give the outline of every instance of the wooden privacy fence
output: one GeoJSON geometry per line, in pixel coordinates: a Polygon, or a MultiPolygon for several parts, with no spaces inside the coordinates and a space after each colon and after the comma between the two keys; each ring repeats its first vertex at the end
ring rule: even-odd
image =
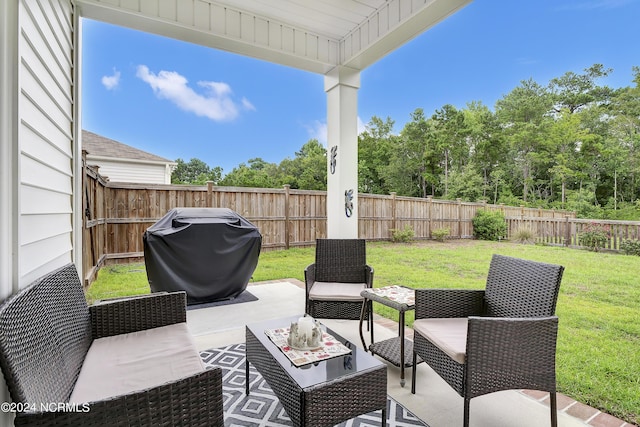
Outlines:
{"type": "MultiPolygon", "coordinates": [[[[124,262],[143,259],[143,234],[147,229],[174,207],[222,207],[234,210],[258,227],[263,237],[263,250],[281,249],[315,245],[315,238],[326,238],[326,191],[293,190],[286,186],[281,189],[243,188],[232,187],[138,184],[107,182],[92,167],[85,167],[84,197],[85,219],[83,264],[86,285],[93,280],[98,268],[106,263],[124,262]]],[[[429,239],[433,230],[448,227],[451,238],[473,238],[472,219],[478,209],[501,210],[507,219],[510,237],[521,226],[534,230],[538,241],[550,244],[576,245],[582,228],[593,221],[576,219],[572,212],[476,203],[396,196],[392,195],[359,194],[359,237],[369,240],[390,240],[393,229],[413,228],[416,239],[429,239]]],[[[612,229],[611,249],[617,249],[621,238],[639,238],[640,222],[624,223],[617,221],[606,221],[612,229]]]]}

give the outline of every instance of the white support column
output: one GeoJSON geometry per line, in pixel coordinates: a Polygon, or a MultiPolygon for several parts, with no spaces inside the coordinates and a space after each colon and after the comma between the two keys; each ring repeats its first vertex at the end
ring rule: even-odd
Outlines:
{"type": "Polygon", "coordinates": [[[357,127],[357,92],[360,86],[360,71],[344,67],[336,67],[325,75],[325,90],[327,94],[327,164],[328,168],[327,191],[327,238],[358,238],[358,150],[357,127]]]}

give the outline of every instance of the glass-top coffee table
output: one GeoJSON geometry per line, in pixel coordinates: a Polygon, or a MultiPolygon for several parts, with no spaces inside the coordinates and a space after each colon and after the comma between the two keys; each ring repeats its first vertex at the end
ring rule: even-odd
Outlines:
{"type": "Polygon", "coordinates": [[[349,342],[327,327],[326,332],[351,349],[351,354],[335,357],[299,367],[296,367],[277,345],[265,334],[266,330],[288,327],[300,317],[296,316],[246,325],[246,393],[249,394],[249,363],[251,363],[265,379],[283,406],[295,426],[324,426],[329,427],[363,414],[378,410],[382,411],[382,426],[386,426],[387,382],[387,369],[386,365],[355,345],[349,342]]]}

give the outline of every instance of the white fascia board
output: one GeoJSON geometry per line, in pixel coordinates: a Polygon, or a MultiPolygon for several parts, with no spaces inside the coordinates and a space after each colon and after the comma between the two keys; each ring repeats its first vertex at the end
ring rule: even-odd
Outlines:
{"type": "Polygon", "coordinates": [[[251,22],[253,27],[248,33],[256,34],[260,32],[257,26],[266,24],[272,28],[283,30],[279,37],[272,37],[271,29],[267,30],[269,36],[264,38],[257,36],[243,36],[240,30],[228,31],[225,35],[222,30],[201,27],[189,22],[183,22],[154,15],[126,9],[98,0],[77,0],[77,6],[81,16],[109,23],[218,49],[320,74],[324,74],[339,64],[339,41],[324,35],[314,34],[306,30],[259,16],[251,16],[240,11],[229,10],[230,13],[240,14],[240,18],[247,16],[242,22],[251,22]]]}
{"type": "Polygon", "coordinates": [[[177,163],[169,161],[158,161],[138,159],[123,158],[119,158],[104,156],[96,156],[87,154],[87,161],[106,161],[114,163],[127,163],[136,164],[159,165],[167,165],[176,166],[177,163]]]}
{"type": "Polygon", "coordinates": [[[391,6],[398,8],[406,4],[414,4],[419,2],[388,2],[365,22],[341,40],[340,49],[343,65],[347,67],[361,70],[366,68],[385,56],[403,45],[472,2],[472,0],[425,0],[423,6],[409,12],[401,10],[390,10],[391,6]],[[388,15],[399,16],[405,16],[394,23],[390,23],[386,29],[380,22],[389,23],[388,15]],[[359,50],[353,46],[360,46],[359,50]]]}

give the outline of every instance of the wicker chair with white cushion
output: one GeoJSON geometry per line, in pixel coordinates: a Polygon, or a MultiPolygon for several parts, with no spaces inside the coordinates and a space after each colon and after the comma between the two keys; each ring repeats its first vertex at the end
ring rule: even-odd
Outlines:
{"type": "Polygon", "coordinates": [[[366,264],[366,242],[362,239],[317,239],[316,246],[315,263],[308,266],[305,270],[306,300],[306,313],[313,317],[319,318],[346,319],[359,320],[364,298],[359,294],[366,288],[371,288],[373,284],[373,268],[366,264]]]}
{"type": "MultiPolygon", "coordinates": [[[[558,320],[554,313],[564,267],[560,266],[498,255],[494,255],[491,261],[485,290],[427,289],[417,289],[414,329],[414,367],[418,355],[454,389],[464,398],[464,427],[469,426],[469,407],[471,398],[501,390],[518,389],[542,390],[550,393],[551,425],[557,426],[555,358],[558,320]]],[[[412,374],[412,394],[416,389],[416,369],[412,374]]]]}

